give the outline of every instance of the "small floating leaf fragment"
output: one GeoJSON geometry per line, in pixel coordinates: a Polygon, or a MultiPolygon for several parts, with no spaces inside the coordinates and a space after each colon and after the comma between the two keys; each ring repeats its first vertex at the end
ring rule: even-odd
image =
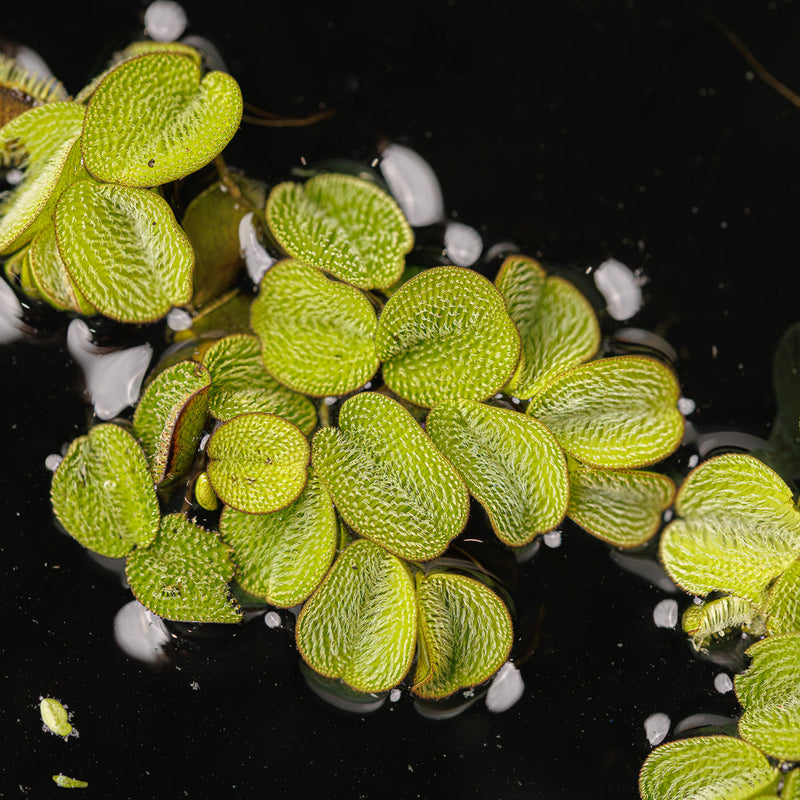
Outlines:
{"type": "Polygon", "coordinates": [[[61,702],[53,698],[43,698],[40,702],[40,712],[42,720],[46,727],[53,733],[62,737],[67,737],[73,732],[73,728],[69,720],[69,715],[67,710],[61,702]]]}
{"type": "Polygon", "coordinates": [[[56,785],[62,788],[88,788],[88,782],[61,774],[52,775],[52,778],[56,785]]]}

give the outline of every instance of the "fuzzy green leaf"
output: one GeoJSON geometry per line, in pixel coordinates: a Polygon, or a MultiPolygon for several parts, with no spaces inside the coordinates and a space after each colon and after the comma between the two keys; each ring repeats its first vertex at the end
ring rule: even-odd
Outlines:
{"type": "Polygon", "coordinates": [[[26,166],[25,179],[0,202],[0,253],[5,254],[13,252],[29,241],[51,214],[58,197],[81,170],[79,138],[85,110],[82,106],[69,102],[55,102],[36,107],[16,117],[0,129],[0,148],[5,156],[26,166]]]}
{"type": "Polygon", "coordinates": [[[157,496],[144,453],[138,442],[126,431],[114,424],[102,424],[91,428],[88,434],[74,440],[52,477],[51,500],[55,515],[67,531],[87,548],[108,557],[124,557],[137,545],[146,545],[157,536],[160,517],[157,496]]]}
{"type": "Polygon", "coordinates": [[[413,690],[415,694],[427,698],[447,697],[457,691],[483,682],[496,672],[508,658],[513,639],[513,630],[510,616],[501,599],[485,585],[476,580],[457,574],[433,572],[418,582],[417,597],[419,608],[419,650],[413,690]]]}
{"type": "Polygon", "coordinates": [[[800,768],[795,768],[786,775],[784,781],[780,796],[782,800],[800,800],[800,768]]]}
{"type": "Polygon", "coordinates": [[[800,633],[800,561],[794,561],[781,576],[779,576],[770,590],[765,610],[767,617],[767,628],[771,634],[800,633]]]}
{"type": "Polygon", "coordinates": [[[490,282],[472,270],[448,266],[427,269],[403,285],[388,301],[380,317],[375,338],[377,356],[383,363],[383,376],[387,385],[398,394],[418,405],[429,407],[437,403],[460,399],[484,400],[496,393],[510,378],[518,362],[520,350],[519,335],[500,294],[490,282]]]}
{"type": "Polygon", "coordinates": [[[328,570],[333,560],[338,540],[339,528],[331,498],[312,473],[306,486],[298,499],[286,508],[275,512],[260,515],[242,513],[231,508],[225,508],[220,521],[220,530],[224,541],[232,547],[237,568],[236,582],[250,594],[261,597],[274,606],[287,608],[300,604],[313,592],[328,570]]]}
{"type": "Polygon", "coordinates": [[[587,531],[617,547],[637,547],[655,535],[660,525],[663,512],[671,505],[675,494],[675,486],[671,479],[661,474],[646,471],[610,470],[596,470],[577,466],[569,472],[569,505],[566,514],[587,531]]]}
{"type": "Polygon", "coordinates": [[[657,748],[650,754],[641,770],[639,782],[642,800],[749,800],[776,787],[780,774],[760,751],[742,740],[726,736],[705,736],[671,742],[657,748]]]}
{"type": "Polygon", "coordinates": [[[157,615],[174,621],[233,623],[240,621],[241,613],[229,597],[228,583],[233,577],[234,569],[229,550],[216,535],[190,522],[180,513],[164,517],[156,541],[147,548],[139,548],[127,558],[126,573],[131,590],[139,602],[157,615]]]}
{"type": "Polygon", "coordinates": [[[729,454],[710,459],[691,472],[679,491],[676,502],[676,512],[684,518],[670,522],[660,540],[660,558],[673,580],[689,592],[702,595],[715,591],[724,591],[758,603],[766,586],[795,560],[800,549],[800,514],[793,504],[791,491],[774,472],[757,460],[747,455],[729,454]]]}
{"type": "Polygon", "coordinates": [[[757,642],[746,651],[753,661],[746,671],[735,678],[735,691],[744,711],[739,723],[739,734],[768,755],[786,761],[800,761],[800,633],[768,637],[757,642]]]}
{"type": "Polygon", "coordinates": [[[331,494],[337,508],[350,527],[399,556],[412,560],[427,560],[441,554],[464,527],[469,509],[468,496],[460,477],[409,413],[396,401],[375,393],[364,393],[352,397],[343,404],[339,417],[339,428],[322,428],[313,439],[313,463],[318,475],[331,494]]]}
{"type": "Polygon", "coordinates": [[[352,688],[365,692],[385,691],[399,683],[407,673],[413,656],[417,624],[414,584],[402,562],[378,546],[366,540],[357,540],[346,548],[315,593],[304,606],[297,623],[296,638],[298,648],[305,661],[317,672],[327,677],[340,678],[352,688]]]}
{"type": "Polygon", "coordinates": [[[153,192],[81,180],[72,185],[61,197],[56,208],[55,223],[58,246],[72,280],[82,294],[104,315],[125,322],[147,322],[160,318],[173,306],[188,302],[191,297],[191,277],[194,260],[193,250],[166,202],[153,192]]]}
{"type": "Polygon", "coordinates": [[[332,281],[314,268],[294,260],[286,260],[274,265],[262,279],[258,296],[252,304],[251,327],[261,340],[263,362],[268,372],[284,385],[303,394],[319,396],[344,394],[360,387],[375,373],[379,364],[374,351],[374,337],[377,321],[374,309],[364,295],[353,287],[332,281]]]}
{"type": "Polygon", "coordinates": [[[568,482],[565,456],[552,433],[540,423],[518,412],[466,400],[438,405],[428,415],[426,429],[436,445],[453,464],[464,480],[470,492],[486,509],[495,532],[502,541],[511,546],[520,546],[528,543],[538,534],[551,530],[561,523],[567,508],[568,482]]]}
{"type": "Polygon", "coordinates": [[[200,66],[195,60],[181,54],[162,52],[142,55],[124,62],[110,72],[98,85],[90,100],[83,129],[82,146],[85,165],[90,174],[101,181],[135,187],[157,186],[190,174],[208,163],[225,148],[239,127],[242,111],[241,92],[235,80],[224,72],[210,72],[201,79],[200,66]]]}
{"type": "Polygon", "coordinates": [[[554,378],[528,406],[527,412],[544,423],[555,434],[565,451],[588,466],[617,469],[638,467],[657,462],[675,450],[683,436],[684,421],[676,405],[680,394],[678,385],[671,370],[653,359],[635,356],[622,356],[599,360],[574,367],[554,378]]]}
{"type": "Polygon", "coordinates": [[[363,289],[388,287],[397,281],[403,272],[405,255],[413,246],[413,234],[397,203],[378,186],[359,178],[342,174],[320,174],[301,184],[288,182],[279,184],[270,193],[266,208],[266,219],[275,238],[286,253],[308,264],[323,270],[346,282],[363,289]]]}
{"type": "Polygon", "coordinates": [[[736,628],[758,635],[764,632],[763,621],[756,606],[747,600],[730,595],[726,595],[713,600],[689,606],[683,614],[682,625],[684,632],[691,636],[695,650],[705,650],[714,638],[728,634],[736,628]]]}
{"type": "Polygon", "coordinates": [[[223,338],[210,347],[203,357],[204,363],[211,375],[211,388],[209,398],[209,410],[218,420],[225,421],[242,413],[257,412],[271,413],[284,418],[297,425],[305,435],[310,435],[317,423],[317,413],[312,403],[305,397],[281,385],[266,372],[262,361],[260,344],[256,337],[248,335],[235,335],[223,338]]]}
{"type": "Polygon", "coordinates": [[[140,439],[156,483],[182,475],[191,465],[206,422],[211,376],[205,367],[193,361],[181,361],[157,374],[148,384],[136,408],[133,419],[133,432],[140,439]]]}
{"type": "Polygon", "coordinates": [[[527,399],[534,396],[538,390],[560,372],[590,359],[597,351],[600,340],[599,324],[592,307],[580,291],[566,280],[553,276],[548,277],[539,263],[528,256],[514,255],[506,258],[495,280],[495,284],[505,299],[509,313],[520,333],[522,345],[519,365],[506,389],[518,397],[527,399]]]}
{"type": "Polygon", "coordinates": [[[223,502],[241,511],[260,514],[280,510],[296,500],[306,483],[310,449],[308,441],[295,425],[277,416],[261,413],[250,413],[240,415],[221,425],[210,438],[207,449],[209,460],[207,471],[213,489],[223,502]]]}

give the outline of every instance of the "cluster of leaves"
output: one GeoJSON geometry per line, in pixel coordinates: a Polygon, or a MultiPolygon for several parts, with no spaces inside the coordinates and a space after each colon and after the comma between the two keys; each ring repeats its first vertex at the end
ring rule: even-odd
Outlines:
{"type": "Polygon", "coordinates": [[[312,669],[363,691],[381,691],[402,681],[416,653],[415,692],[438,698],[488,678],[507,658],[512,638],[511,618],[501,599],[476,578],[443,570],[434,562],[466,526],[470,494],[483,505],[500,540],[516,548],[560,524],[567,514],[587,529],[622,546],[638,544],[653,534],[674,493],[669,478],[639,468],[671,454],[684,432],[675,377],[661,362],[635,355],[595,360],[600,329],[592,309],[576,288],[523,255],[507,259],[493,284],[474,271],[450,266],[428,268],[404,282],[413,234],[393,198],[373,183],[348,175],[320,174],[303,184],[283,183],[271,189],[264,217],[276,245],[288,256],[266,272],[250,310],[250,332],[198,342],[191,357],[162,368],[147,385],[129,427],[101,424],[73,443],[54,476],[52,497],[55,514],[73,536],[96,551],[127,559],[127,576],[135,596],[152,611],[172,619],[232,621],[241,613],[227,593],[233,575],[239,591],[281,608],[307,601],[297,622],[297,646],[312,669]],[[160,515],[158,497],[189,483],[198,504],[211,510],[222,503],[218,537],[178,514],[160,515]],[[341,404],[336,427],[317,424],[328,398],[353,394],[341,404]],[[380,370],[384,384],[379,391],[363,391],[380,370]]]}
{"type": "Polygon", "coordinates": [[[222,72],[202,73],[200,54],[192,48],[175,44],[137,43],[121,54],[118,62],[71,100],[46,102],[16,116],[0,128],[0,163],[24,168],[24,178],[0,203],[0,255],[4,255],[6,277],[26,294],[58,308],[85,314],[100,314],[124,322],[149,322],[164,316],[171,307],[191,301],[195,256],[192,244],[158,187],[190,174],[213,160],[234,136],[242,116],[242,96],[234,78],[222,72]]]}

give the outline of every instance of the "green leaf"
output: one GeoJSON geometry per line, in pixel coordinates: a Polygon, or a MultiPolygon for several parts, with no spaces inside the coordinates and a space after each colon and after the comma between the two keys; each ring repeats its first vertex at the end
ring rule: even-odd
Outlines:
{"type": "Polygon", "coordinates": [[[496,393],[509,379],[518,362],[520,347],[519,335],[500,294],[491,283],[473,270],[444,266],[427,270],[405,283],[388,301],[380,317],[375,338],[377,356],[383,363],[383,376],[387,385],[398,394],[419,405],[429,407],[438,403],[459,399],[484,400],[496,393]]]}
{"type": "Polygon", "coordinates": [[[315,406],[305,397],[281,385],[266,372],[262,361],[260,344],[256,337],[247,335],[235,335],[223,338],[209,348],[202,359],[211,375],[211,388],[209,398],[209,410],[218,420],[225,421],[242,413],[255,412],[271,413],[284,418],[295,424],[306,435],[310,435],[318,423],[315,406]]]}
{"type": "Polygon", "coordinates": [[[800,514],[793,504],[790,490],[772,470],[748,455],[729,454],[710,459],[695,469],[680,488],[676,502],[676,511],[683,519],[675,520],[666,527],[660,542],[660,557],[667,571],[675,582],[689,592],[702,595],[715,591],[722,591],[742,597],[758,604],[767,585],[794,561],[800,548],[800,514]]]}
{"type": "Polygon", "coordinates": [[[60,773],[52,776],[52,780],[56,783],[56,785],[62,788],[87,788],[89,784],[85,781],[67,776],[60,773]]]}
{"type": "Polygon", "coordinates": [[[364,692],[380,692],[397,685],[407,673],[413,656],[417,624],[414,584],[402,562],[378,546],[366,540],[357,540],[345,549],[318,589],[305,605],[298,619],[296,631],[297,646],[303,658],[312,669],[326,677],[339,678],[354,689],[364,692]]]}
{"type": "Polygon", "coordinates": [[[786,774],[781,792],[781,796],[782,800],[800,800],[800,769],[796,768],[786,774]]]}
{"type": "Polygon", "coordinates": [[[312,473],[306,486],[298,499],[286,508],[275,512],[257,515],[243,513],[231,508],[225,508],[220,521],[220,529],[223,539],[234,550],[234,560],[237,565],[236,582],[248,593],[262,598],[274,606],[287,608],[300,604],[311,594],[321,581],[331,565],[336,549],[339,531],[338,521],[329,495],[312,473]]]}
{"type": "Polygon", "coordinates": [[[193,361],[182,361],[156,374],[148,384],[136,408],[133,419],[133,432],[141,441],[156,484],[180,476],[191,466],[206,422],[211,376],[205,367],[193,361]]]}
{"type": "Polygon", "coordinates": [[[74,440],[52,477],[51,500],[55,515],[67,531],[87,548],[108,557],[124,557],[137,545],[146,545],[157,536],[160,517],[157,496],[144,453],[136,440],[123,429],[113,424],[101,424],[90,429],[89,433],[74,440]]]}
{"type": "Polygon", "coordinates": [[[417,597],[419,608],[419,651],[413,689],[414,693],[425,698],[443,698],[461,689],[476,685],[486,680],[497,671],[508,658],[513,639],[513,628],[508,611],[499,597],[479,581],[460,575],[434,571],[418,582],[417,597]]]}
{"type": "Polygon", "coordinates": [[[529,543],[538,534],[551,530],[560,524],[566,512],[569,489],[565,456],[552,433],[538,422],[518,412],[466,400],[435,406],[427,418],[426,429],[436,445],[453,464],[463,478],[470,492],[486,509],[494,531],[502,541],[511,546],[519,546],[529,543]]]}
{"type": "Polygon", "coordinates": [[[800,633],[800,561],[794,561],[781,576],[779,576],[770,590],[765,610],[767,617],[767,628],[771,634],[800,633]]]}
{"type": "Polygon", "coordinates": [[[228,583],[233,577],[234,569],[229,550],[216,535],[190,522],[180,513],[164,517],[156,541],[147,548],[139,548],[127,558],[126,573],[131,590],[139,602],[152,612],[164,618],[177,621],[199,622],[234,623],[240,621],[241,613],[228,596],[228,583]]]}
{"type": "Polygon", "coordinates": [[[61,702],[54,698],[42,698],[40,702],[40,715],[43,723],[51,732],[61,737],[68,737],[73,731],[73,727],[70,722],[69,715],[66,708],[61,702]]]}
{"type": "Polygon", "coordinates": [[[622,356],[604,359],[577,366],[557,376],[529,404],[527,412],[545,424],[556,436],[565,451],[588,466],[614,469],[644,466],[663,459],[677,448],[683,436],[684,420],[676,406],[680,393],[678,384],[671,370],[653,359],[635,356],[622,356]]]}
{"type": "Polygon", "coordinates": [[[96,183],[90,180],[80,180],[68,188],[56,206],[55,223],[58,246],[72,280],[82,294],[104,315],[125,322],[147,322],[160,318],[173,306],[188,302],[191,297],[191,277],[194,260],[192,248],[165,201],[153,192],[96,183]]]}
{"type": "Polygon", "coordinates": [[[306,483],[310,449],[308,441],[295,425],[277,416],[261,413],[251,413],[240,415],[221,425],[210,438],[207,449],[209,461],[207,472],[213,489],[223,502],[241,511],[259,514],[280,510],[296,500],[306,483]]]}
{"type": "Polygon", "coordinates": [[[753,661],[745,672],[736,676],[734,681],[737,697],[745,710],[739,722],[739,734],[768,755],[784,761],[800,761],[800,633],[768,637],[758,641],[746,651],[753,661]]]}
{"type": "Polygon", "coordinates": [[[161,52],[144,55],[127,60],[109,73],[96,88],[89,103],[83,130],[82,147],[85,166],[91,175],[101,181],[135,187],[149,187],[168,183],[198,170],[220,153],[232,138],[240,123],[242,111],[241,92],[235,80],[224,72],[210,72],[201,79],[200,65],[193,59],[176,53],[161,52]]]}
{"type": "Polygon", "coordinates": [[[538,390],[559,373],[593,357],[597,351],[600,341],[599,323],[590,304],[579,290],[566,280],[553,276],[548,277],[539,263],[530,257],[519,255],[506,257],[494,283],[505,299],[509,313],[521,335],[522,349],[518,367],[506,390],[518,397],[526,399],[534,396],[538,390]]]}
{"type": "Polygon", "coordinates": [[[196,478],[194,484],[194,496],[196,501],[201,508],[210,511],[215,511],[219,506],[219,500],[210,483],[208,476],[206,472],[202,472],[196,478]]]}
{"type": "Polygon", "coordinates": [[[683,614],[682,625],[684,632],[691,636],[695,650],[706,650],[711,642],[716,638],[727,634],[737,628],[759,636],[764,632],[763,621],[757,608],[747,600],[730,595],[726,595],[713,600],[689,606],[683,614]]]}
{"type": "Polygon", "coordinates": [[[31,274],[39,292],[46,301],[58,309],[73,311],[86,315],[96,313],[94,309],[74,286],[58,249],[53,222],[51,218],[39,230],[32,240],[29,253],[31,274]]]}
{"type": "Polygon", "coordinates": [[[800,471],[800,428],[797,423],[800,418],[800,323],[795,323],[784,332],[775,351],[773,362],[773,381],[777,412],[775,419],[770,431],[768,453],[770,465],[780,466],[790,477],[800,471]]]}
{"type": "Polygon", "coordinates": [[[276,240],[286,253],[308,264],[323,270],[346,282],[363,289],[388,287],[397,281],[403,272],[405,256],[413,247],[413,233],[399,207],[387,193],[372,183],[349,175],[328,173],[315,176],[303,184],[287,182],[275,185],[268,198],[266,208],[267,223],[276,240]]]}
{"type": "Polygon", "coordinates": [[[705,736],[671,742],[657,748],[650,754],[641,770],[639,783],[642,800],[748,800],[777,786],[780,774],[760,751],[743,740],[725,736],[705,736]]]}
{"type": "Polygon", "coordinates": [[[569,503],[567,514],[579,525],[591,534],[618,547],[637,547],[655,535],[660,526],[663,512],[672,504],[675,493],[675,486],[671,479],[661,474],[644,471],[612,470],[598,470],[577,466],[569,472],[569,503]]]}
{"type": "Polygon", "coordinates": [[[397,555],[410,560],[427,560],[441,554],[465,526],[469,508],[468,495],[459,476],[410,414],[396,401],[375,393],[363,393],[350,398],[343,404],[339,416],[339,428],[322,428],[313,438],[313,461],[316,472],[332,496],[337,509],[351,528],[397,555]]]}
{"type": "Polygon", "coordinates": [[[275,264],[262,279],[258,296],[252,304],[251,327],[261,340],[263,361],[267,371],[281,383],[296,391],[313,396],[340,395],[357,389],[370,379],[379,366],[374,350],[374,338],[377,321],[374,309],[364,295],[353,287],[330,280],[317,270],[298,261],[288,260],[275,264]]]}
{"type": "Polygon", "coordinates": [[[85,108],[70,102],[55,102],[36,107],[16,117],[0,129],[0,147],[5,154],[12,153],[12,159],[26,166],[24,180],[0,202],[0,253],[8,254],[22,247],[50,217],[58,197],[81,170],[79,139],[85,108]]]}

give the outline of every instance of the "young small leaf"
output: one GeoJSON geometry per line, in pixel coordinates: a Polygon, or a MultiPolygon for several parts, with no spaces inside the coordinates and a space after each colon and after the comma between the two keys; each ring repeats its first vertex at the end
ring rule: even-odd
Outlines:
{"type": "Polygon", "coordinates": [[[266,372],[262,361],[260,344],[256,337],[247,335],[235,335],[223,338],[210,347],[204,355],[203,362],[211,375],[211,388],[209,396],[209,411],[219,420],[226,421],[242,413],[257,412],[271,413],[284,418],[295,424],[306,435],[310,435],[317,425],[317,413],[312,403],[305,397],[281,385],[266,372]]]}
{"type": "Polygon", "coordinates": [[[73,727],[70,722],[67,710],[61,702],[53,698],[42,698],[40,702],[40,715],[45,726],[53,733],[61,737],[68,737],[73,731],[73,727]]]}
{"type": "Polygon", "coordinates": [[[737,628],[758,635],[764,631],[762,618],[757,607],[747,600],[730,595],[726,595],[700,604],[693,604],[685,610],[682,620],[682,628],[691,638],[696,651],[705,650],[712,640],[716,637],[724,635],[737,628]]]}
{"type": "Polygon", "coordinates": [[[310,449],[308,441],[295,425],[277,416],[261,413],[250,413],[240,415],[221,425],[210,438],[207,448],[209,461],[207,472],[213,489],[223,502],[241,511],[259,514],[275,511],[284,508],[296,499],[306,484],[310,449]]]}
{"type": "Polygon", "coordinates": [[[89,784],[85,781],[67,776],[60,773],[59,774],[53,775],[52,778],[56,785],[62,788],[87,788],[89,784]]]}
{"type": "Polygon", "coordinates": [[[237,83],[229,74],[211,71],[201,79],[200,65],[193,59],[181,54],[161,52],[147,54],[127,60],[111,71],[98,85],[90,100],[83,129],[82,148],[86,168],[96,180],[134,187],[152,187],[173,181],[200,169],[223,150],[238,129],[242,112],[242,96],[237,83]]]}
{"type": "Polygon", "coordinates": [[[156,483],[182,475],[192,463],[206,420],[211,376],[205,367],[193,361],[182,361],[156,374],[147,386],[136,408],[133,419],[133,432],[141,441],[156,483]]]}
{"type": "Polygon", "coordinates": [[[693,798],[717,798],[721,800],[748,800],[777,786],[780,774],[760,751],[748,743],[729,736],[704,736],[670,742],[657,748],[649,755],[642,768],[639,783],[642,800],[689,800],[693,798]]]}
{"type": "Polygon", "coordinates": [[[653,359],[635,356],[622,356],[599,360],[574,367],[554,378],[529,404],[527,412],[547,425],[567,452],[588,466],[613,469],[638,467],[657,462],[673,452],[683,436],[684,421],[676,405],[680,393],[677,382],[671,370],[653,359]]]}
{"type": "Polygon", "coordinates": [[[160,318],[173,306],[188,302],[191,297],[191,275],[195,257],[188,239],[178,225],[167,203],[153,192],[80,180],[66,190],[56,206],[55,225],[59,250],[72,280],[84,297],[106,316],[125,322],[147,322],[160,318]]]}
{"type": "Polygon", "coordinates": [[[515,411],[494,407],[472,401],[463,400],[434,407],[427,418],[426,429],[436,445],[453,464],[463,478],[470,492],[486,509],[495,532],[502,541],[511,546],[521,546],[531,541],[536,535],[554,529],[562,520],[567,509],[568,485],[566,459],[557,441],[550,431],[538,422],[515,411]]]}
{"type": "Polygon", "coordinates": [[[190,522],[181,514],[173,514],[163,518],[157,540],[148,547],[138,549],[127,558],[126,575],[132,591],[139,602],[155,614],[174,621],[232,623],[240,621],[241,612],[230,600],[227,583],[233,578],[234,569],[229,550],[216,535],[190,522]]]}
{"type": "Polygon", "coordinates": [[[286,253],[308,264],[323,270],[346,282],[363,289],[388,287],[398,280],[404,268],[404,258],[413,246],[413,234],[398,205],[388,194],[374,184],[356,177],[340,174],[320,174],[301,184],[288,182],[279,184],[270,193],[266,208],[266,219],[275,238],[286,253]]]}
{"type": "Polygon", "coordinates": [[[675,494],[675,486],[671,479],[661,474],[644,471],[614,470],[596,470],[577,466],[569,472],[569,497],[568,516],[588,532],[618,547],[637,547],[654,536],[660,526],[663,512],[671,505],[675,494]]]}
{"type": "Polygon", "coordinates": [[[746,671],[735,677],[735,691],[744,711],[739,723],[739,734],[767,754],[783,761],[800,761],[800,633],[767,637],[755,643],[746,651],[753,661],[746,671]]]}
{"type": "Polygon", "coordinates": [[[599,324],[591,305],[577,288],[567,281],[555,276],[548,277],[539,263],[528,256],[513,255],[506,258],[495,280],[495,284],[505,299],[509,313],[520,332],[522,347],[519,365],[506,390],[517,396],[526,399],[534,396],[538,390],[556,375],[593,357],[598,348],[600,340],[599,324]]]}
{"type": "Polygon", "coordinates": [[[426,270],[404,284],[388,301],[380,317],[375,338],[376,354],[383,363],[383,376],[386,383],[396,393],[418,405],[429,407],[437,403],[460,399],[484,400],[493,395],[509,380],[517,364],[520,350],[519,335],[500,294],[490,282],[472,270],[448,266],[426,270]]]}
{"type": "Polygon", "coordinates": [[[360,387],[375,373],[379,364],[374,352],[374,338],[377,321],[375,312],[368,299],[355,288],[330,280],[317,270],[298,261],[286,260],[274,265],[263,278],[258,296],[252,304],[251,327],[261,341],[263,362],[268,372],[284,385],[298,392],[315,396],[344,394],[360,387]]]}
{"type": "Polygon", "coordinates": [[[313,592],[331,565],[336,549],[339,531],[338,523],[332,502],[327,492],[311,474],[304,490],[296,501],[284,509],[266,514],[246,514],[229,507],[225,509],[220,520],[220,529],[223,540],[232,547],[237,568],[236,581],[249,594],[261,597],[274,606],[287,608],[300,604],[313,592]]]}
{"type": "Polygon", "coordinates": [[[398,684],[407,673],[413,656],[417,624],[414,585],[403,563],[380,547],[366,540],[357,540],[345,549],[317,590],[304,607],[297,621],[296,640],[301,655],[311,668],[324,676],[341,679],[354,689],[364,692],[384,691],[398,684]]]}
{"type": "Polygon", "coordinates": [[[157,497],[145,455],[137,441],[126,431],[113,424],[102,424],[91,428],[88,434],[73,441],[53,476],[51,498],[54,513],[66,530],[83,545],[96,552],[109,557],[125,557],[136,545],[145,546],[157,536],[160,517],[157,497]]]}
{"type": "Polygon", "coordinates": [[[322,428],[313,438],[313,461],[316,472],[330,493],[339,512],[354,530],[403,558],[414,560],[430,559],[442,553],[463,528],[468,514],[468,496],[460,477],[409,413],[396,401],[375,393],[361,393],[347,400],[340,409],[339,428],[322,428]]]}
{"type": "Polygon", "coordinates": [[[433,572],[418,582],[417,597],[419,608],[419,651],[413,689],[414,693],[424,698],[441,698],[452,694],[460,689],[479,684],[496,672],[508,658],[513,638],[513,629],[508,611],[498,596],[482,583],[462,575],[433,572]]]}

